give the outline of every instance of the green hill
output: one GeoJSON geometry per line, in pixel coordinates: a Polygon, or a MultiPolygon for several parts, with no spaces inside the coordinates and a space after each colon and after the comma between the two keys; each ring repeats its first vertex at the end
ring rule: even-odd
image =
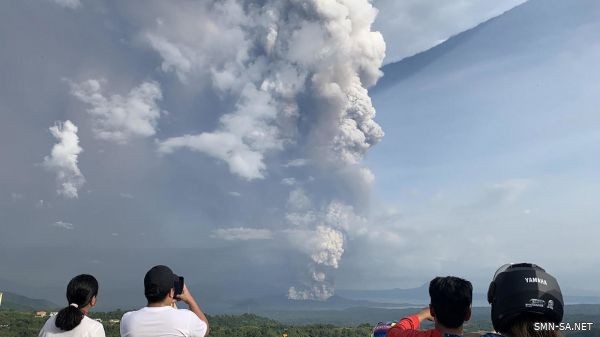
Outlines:
{"type": "Polygon", "coordinates": [[[0,310],[30,311],[41,310],[56,309],[61,306],[47,300],[41,299],[33,299],[17,294],[9,292],[3,292],[3,296],[1,305],[0,310]]]}

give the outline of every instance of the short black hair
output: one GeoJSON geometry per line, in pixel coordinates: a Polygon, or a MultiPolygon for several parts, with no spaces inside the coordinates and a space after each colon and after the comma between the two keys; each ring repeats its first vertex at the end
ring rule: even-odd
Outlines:
{"type": "Polygon", "coordinates": [[[470,308],[472,301],[472,296],[473,288],[470,282],[461,278],[450,276],[445,277],[436,277],[430,282],[429,289],[429,293],[431,300],[431,304],[435,312],[435,319],[447,328],[458,328],[463,325],[466,316],[470,308]]]}
{"type": "Polygon", "coordinates": [[[170,290],[169,290],[165,292],[163,291],[151,294],[145,294],[145,296],[149,304],[151,304],[161,302],[166,298],[169,293],[170,290]]]}

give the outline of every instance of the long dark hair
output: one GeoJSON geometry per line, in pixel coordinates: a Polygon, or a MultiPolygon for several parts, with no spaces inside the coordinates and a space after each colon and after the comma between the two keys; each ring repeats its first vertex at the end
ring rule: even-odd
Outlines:
{"type": "Polygon", "coordinates": [[[548,322],[553,323],[542,317],[534,315],[529,315],[525,314],[518,317],[509,323],[508,322],[507,331],[502,331],[503,335],[507,336],[520,337],[562,337],[562,334],[557,330],[553,330],[535,329],[535,322],[548,322]]]}
{"type": "Polygon", "coordinates": [[[79,309],[89,304],[94,296],[97,296],[98,292],[98,281],[91,275],[83,274],[75,277],[70,281],[67,287],[66,295],[69,305],[58,312],[55,322],[56,327],[64,331],[70,331],[80,324],[84,316],[83,312],[79,309]],[[76,304],[77,306],[72,305],[70,304],[76,304]]]}

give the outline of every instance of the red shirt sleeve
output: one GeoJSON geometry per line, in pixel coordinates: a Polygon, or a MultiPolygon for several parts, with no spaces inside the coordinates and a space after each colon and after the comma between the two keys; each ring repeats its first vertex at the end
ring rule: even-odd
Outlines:
{"type": "Polygon", "coordinates": [[[431,331],[419,331],[420,321],[417,315],[412,315],[401,319],[398,323],[388,330],[386,337],[427,337],[431,335],[431,331]]]}

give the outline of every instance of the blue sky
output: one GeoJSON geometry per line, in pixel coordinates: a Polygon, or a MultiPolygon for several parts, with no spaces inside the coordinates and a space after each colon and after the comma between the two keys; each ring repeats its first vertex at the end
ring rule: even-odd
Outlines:
{"type": "MultiPolygon", "coordinates": [[[[378,121],[387,126],[385,139],[368,154],[368,162],[376,176],[374,194],[380,203],[398,214],[397,226],[417,224],[423,232],[416,239],[422,241],[431,236],[442,235],[433,245],[469,246],[474,249],[456,252],[446,265],[426,259],[422,262],[443,273],[451,272],[455,263],[478,265],[496,264],[502,259],[510,261],[534,260],[565,279],[566,287],[594,290],[586,281],[578,281],[579,276],[594,274],[597,258],[592,237],[596,237],[598,212],[593,200],[597,200],[598,176],[598,87],[595,80],[600,70],[595,61],[600,50],[591,41],[596,41],[598,7],[584,1],[567,4],[552,1],[544,9],[540,1],[526,4],[503,16],[416,57],[411,65],[419,70],[407,76],[397,64],[383,68],[387,76],[400,76],[373,91],[374,104],[378,110],[378,121]],[[434,60],[419,69],[420,64],[430,59],[434,60]]],[[[425,248],[415,253],[442,260],[449,258],[442,247],[438,253],[425,248]]]]}
{"type": "Polygon", "coordinates": [[[175,6],[159,1],[115,3],[68,0],[34,0],[1,5],[0,39],[6,47],[0,57],[0,114],[1,197],[0,280],[22,292],[59,301],[65,281],[79,272],[93,272],[106,286],[107,303],[141,301],[131,290],[150,266],[160,263],[170,264],[205,296],[245,297],[274,292],[296,298],[326,298],[338,288],[385,288],[418,286],[438,274],[458,274],[473,280],[479,289],[484,288],[496,267],[506,262],[527,260],[544,265],[571,289],[598,293],[579,276],[599,266],[591,238],[597,235],[598,134],[598,46],[598,5],[585,1],[529,2],[467,33],[447,39],[523,2],[460,1],[442,6],[433,1],[374,1],[380,15],[368,1],[311,2],[306,6],[269,0],[260,8],[252,1],[199,2],[181,1],[175,6]],[[391,63],[437,45],[432,49],[398,63],[391,63]],[[385,76],[375,85],[381,67],[385,76]]]}

